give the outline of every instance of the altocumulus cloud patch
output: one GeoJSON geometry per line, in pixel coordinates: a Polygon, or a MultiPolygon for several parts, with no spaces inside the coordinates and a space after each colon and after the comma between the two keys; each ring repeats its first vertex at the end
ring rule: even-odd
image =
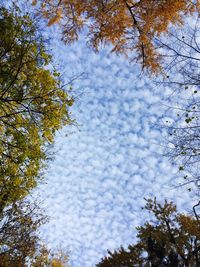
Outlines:
{"type": "Polygon", "coordinates": [[[139,69],[133,64],[129,65],[127,59],[110,54],[108,49],[104,49],[98,54],[94,53],[84,45],[83,38],[77,43],[69,47],[64,46],[59,40],[59,36],[52,27],[51,34],[55,36],[51,42],[52,47],[56,60],[67,77],[84,72],[87,78],[76,80],[74,86],[79,88],[77,94],[80,94],[73,109],[77,122],[81,126],[63,129],[57,136],[55,147],[55,159],[50,165],[46,175],[46,184],[39,187],[39,192],[42,196],[47,212],[52,218],[49,224],[42,228],[42,236],[53,246],[61,245],[67,248],[70,252],[71,263],[73,267],[94,267],[105,253],[107,249],[113,249],[134,241],[135,232],[134,228],[144,222],[148,215],[140,210],[144,203],[143,197],[155,196],[159,199],[165,198],[174,199],[180,208],[186,208],[189,201],[189,194],[180,190],[174,190],[171,186],[174,172],[173,168],[162,156],[162,135],[155,125],[159,116],[165,111],[161,104],[163,98],[167,96],[170,91],[157,89],[147,78],[139,75],[139,69]],[[66,137],[66,132],[74,132],[66,137]]]}

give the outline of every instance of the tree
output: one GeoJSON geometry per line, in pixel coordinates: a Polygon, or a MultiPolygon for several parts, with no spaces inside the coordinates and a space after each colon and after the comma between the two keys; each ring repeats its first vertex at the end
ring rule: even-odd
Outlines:
{"type": "Polygon", "coordinates": [[[69,107],[73,104],[73,100],[67,93],[62,84],[59,73],[55,70],[51,70],[51,57],[46,50],[44,41],[37,25],[37,17],[34,21],[28,14],[23,14],[18,7],[15,6],[9,10],[0,6],[0,178],[0,214],[5,206],[25,196],[36,184],[41,175],[41,171],[48,156],[45,150],[47,144],[53,143],[55,132],[63,126],[72,122],[70,118],[69,107]]]}
{"type": "Polygon", "coordinates": [[[100,44],[108,43],[113,45],[112,51],[126,54],[131,51],[136,51],[137,55],[136,59],[142,64],[143,68],[149,69],[153,73],[157,72],[161,70],[161,56],[156,49],[160,46],[159,39],[162,34],[167,32],[170,24],[182,25],[184,21],[184,17],[195,12],[199,7],[198,1],[176,0],[157,0],[159,1],[149,0],[134,1],[126,0],[91,0],[93,1],[45,0],[40,1],[32,0],[33,4],[41,3],[41,12],[49,20],[48,25],[61,22],[60,25],[63,25],[63,39],[66,43],[70,43],[78,39],[78,35],[82,31],[84,27],[88,27],[88,41],[95,50],[98,50],[100,44]]]}
{"type": "Polygon", "coordinates": [[[18,201],[5,208],[1,214],[0,219],[0,266],[3,267],[26,266],[27,259],[33,257],[38,249],[40,249],[40,241],[38,235],[38,231],[39,227],[47,221],[47,217],[43,215],[37,203],[35,202],[32,203],[28,201],[18,201]]]}
{"type": "Polygon", "coordinates": [[[0,219],[0,267],[29,267],[27,266],[36,267],[67,267],[68,262],[68,258],[67,254],[62,251],[53,252],[45,247],[38,235],[40,226],[47,222],[48,218],[42,213],[44,213],[36,202],[31,202],[27,200],[18,201],[9,206],[5,208],[1,214],[0,219]]]}
{"type": "Polygon", "coordinates": [[[134,245],[129,245],[126,251],[122,246],[119,250],[112,252],[108,251],[109,256],[105,257],[100,263],[95,266],[100,267],[129,267],[138,266],[143,267],[147,266],[156,267],[182,267],[180,266],[189,267],[198,267],[200,263],[200,225],[198,221],[198,218],[181,213],[177,213],[176,207],[172,202],[168,203],[167,201],[162,205],[156,202],[156,199],[152,200],[148,198],[145,208],[153,214],[155,218],[155,222],[146,222],[143,226],[137,227],[138,232],[137,236],[139,241],[134,245]]]}
{"type": "Polygon", "coordinates": [[[200,132],[199,134],[200,126],[199,120],[200,108],[200,101],[199,97],[200,79],[199,73],[200,61],[200,49],[198,37],[200,33],[200,21],[198,17],[192,23],[192,25],[188,25],[184,31],[171,33],[171,42],[165,43],[165,45],[169,55],[173,58],[167,69],[169,74],[168,79],[163,82],[162,85],[165,90],[165,86],[170,87],[174,92],[170,100],[169,115],[173,118],[165,122],[163,126],[167,129],[168,135],[168,145],[166,151],[167,156],[169,156],[173,163],[175,162],[179,165],[179,170],[183,173],[184,179],[184,184],[188,184],[194,181],[197,186],[200,179],[199,173],[200,161],[200,132]]]}

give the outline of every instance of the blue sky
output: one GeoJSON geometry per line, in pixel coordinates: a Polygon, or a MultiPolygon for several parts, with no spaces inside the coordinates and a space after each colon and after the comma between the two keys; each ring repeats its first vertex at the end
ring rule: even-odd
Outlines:
{"type": "Polygon", "coordinates": [[[164,141],[163,136],[156,125],[160,116],[165,112],[164,101],[171,92],[169,88],[158,88],[148,78],[141,74],[138,66],[134,63],[130,64],[126,58],[111,54],[108,46],[96,54],[85,45],[84,37],[78,42],[69,47],[60,42],[58,30],[53,26],[48,34],[53,38],[50,44],[55,56],[55,60],[66,77],[66,81],[74,75],[85,74],[73,83],[74,93],[77,97],[72,112],[79,126],[67,127],[58,133],[55,144],[55,159],[50,164],[45,177],[46,183],[37,190],[44,201],[44,206],[51,219],[49,223],[42,228],[41,236],[53,247],[62,246],[69,252],[72,267],[94,267],[105,253],[107,249],[112,249],[133,242],[135,237],[135,227],[144,223],[148,216],[141,208],[144,204],[144,197],[155,196],[159,199],[167,198],[175,200],[179,208],[185,210],[191,207],[187,204],[190,200],[190,196],[186,189],[174,189],[176,169],[170,165],[167,158],[162,157],[164,141]]]}

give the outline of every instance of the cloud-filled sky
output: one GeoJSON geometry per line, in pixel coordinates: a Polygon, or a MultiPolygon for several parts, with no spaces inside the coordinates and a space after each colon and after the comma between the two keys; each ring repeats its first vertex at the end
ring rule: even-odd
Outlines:
{"type": "Polygon", "coordinates": [[[76,119],[78,126],[65,128],[57,134],[55,145],[55,158],[50,164],[45,176],[46,183],[37,190],[44,200],[44,205],[51,219],[49,223],[43,227],[41,235],[53,246],[65,246],[70,253],[71,267],[94,267],[105,253],[107,249],[113,249],[134,241],[135,233],[134,228],[144,222],[148,215],[140,210],[144,203],[144,197],[155,196],[159,199],[167,198],[174,199],[181,209],[187,209],[190,196],[185,189],[173,189],[175,169],[171,166],[167,158],[162,157],[164,141],[161,133],[157,126],[158,119],[164,112],[163,100],[170,93],[169,89],[158,88],[146,77],[140,74],[139,68],[135,63],[130,64],[126,58],[109,53],[110,49],[106,47],[96,54],[86,47],[83,36],[80,41],[68,47],[59,41],[59,34],[55,28],[50,28],[50,34],[53,38],[50,44],[55,55],[55,59],[66,76],[66,80],[74,75],[85,74],[74,82],[74,94],[78,97],[72,110],[73,115],[76,119]]]}

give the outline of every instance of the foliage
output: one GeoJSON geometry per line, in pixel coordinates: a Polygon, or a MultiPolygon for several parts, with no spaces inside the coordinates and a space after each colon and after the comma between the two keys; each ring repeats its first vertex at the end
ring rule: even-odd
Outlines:
{"type": "Polygon", "coordinates": [[[36,203],[32,203],[28,201],[18,201],[9,206],[5,208],[1,214],[0,219],[0,266],[7,267],[21,266],[25,266],[27,259],[33,257],[35,253],[39,247],[38,229],[41,225],[45,223],[47,219],[46,216],[43,216],[41,211],[36,203]]]}
{"type": "Polygon", "coordinates": [[[198,9],[199,5],[198,1],[176,0],[160,0],[156,1],[152,0],[133,1],[125,0],[102,0],[82,1],[72,0],[74,1],[65,0],[61,1],[57,0],[44,0],[40,1],[34,0],[33,4],[41,3],[41,11],[45,17],[49,20],[48,25],[61,22],[63,29],[63,39],[66,43],[70,43],[77,39],[84,26],[88,28],[88,38],[89,42],[94,49],[98,50],[100,44],[105,43],[112,44],[114,52],[127,54],[130,51],[136,50],[137,54],[137,60],[142,63],[143,67],[148,69],[152,72],[157,72],[161,70],[160,63],[160,55],[155,49],[160,46],[158,41],[162,33],[166,33],[171,24],[182,25],[184,21],[185,16],[194,12],[198,9]]]}
{"type": "Polygon", "coordinates": [[[95,266],[102,267],[128,267],[139,266],[143,267],[147,266],[156,267],[173,267],[188,266],[197,267],[200,263],[200,226],[198,220],[198,218],[181,213],[177,213],[176,207],[173,203],[165,201],[163,205],[157,203],[155,198],[154,200],[148,199],[145,208],[153,214],[155,218],[155,222],[146,222],[143,226],[137,227],[138,232],[137,236],[139,241],[134,245],[129,245],[128,250],[125,250],[122,246],[119,250],[112,252],[108,251],[109,256],[105,257],[99,264],[95,266]]]}
{"type": "Polygon", "coordinates": [[[18,201],[9,206],[5,208],[1,214],[0,219],[0,267],[29,267],[27,266],[36,267],[67,267],[68,261],[68,256],[64,252],[60,251],[53,253],[44,246],[41,241],[38,235],[40,226],[47,222],[48,218],[44,216],[42,211],[37,203],[24,200],[22,201],[18,201]]]}
{"type": "Polygon", "coordinates": [[[37,21],[30,18],[28,14],[23,15],[19,8],[15,7],[10,10],[0,6],[0,178],[0,212],[8,204],[26,195],[31,188],[35,187],[40,174],[41,167],[44,167],[44,161],[47,157],[45,150],[46,145],[53,142],[55,132],[64,125],[71,123],[70,114],[68,110],[73,103],[73,101],[64,90],[58,72],[50,70],[51,56],[46,52],[45,43],[37,27],[37,21]]]}
{"type": "Polygon", "coordinates": [[[47,249],[43,246],[36,257],[35,258],[31,263],[31,267],[65,267],[69,267],[68,262],[68,256],[61,250],[60,250],[55,253],[51,254],[50,250],[47,249]]]}

